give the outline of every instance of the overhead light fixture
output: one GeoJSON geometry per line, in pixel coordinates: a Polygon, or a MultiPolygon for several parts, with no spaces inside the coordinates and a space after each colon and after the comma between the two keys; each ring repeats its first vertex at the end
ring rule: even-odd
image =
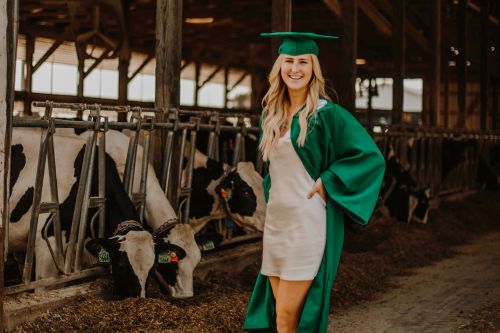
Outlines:
{"type": "Polygon", "coordinates": [[[493,53],[495,50],[495,46],[492,45],[490,48],[490,49],[493,53]]]}
{"type": "Polygon", "coordinates": [[[471,66],[471,62],[470,61],[466,61],[466,66],[471,66]]]}
{"type": "Polygon", "coordinates": [[[192,24],[209,24],[214,22],[214,18],[212,17],[202,17],[200,18],[187,18],[185,19],[185,23],[192,24]]]}
{"type": "Polygon", "coordinates": [[[456,62],[454,61],[449,61],[448,64],[451,68],[452,67],[456,66],[456,62]]]}
{"type": "Polygon", "coordinates": [[[357,60],[356,58],[356,65],[365,65],[367,63],[366,59],[362,58],[358,58],[357,60]]]}

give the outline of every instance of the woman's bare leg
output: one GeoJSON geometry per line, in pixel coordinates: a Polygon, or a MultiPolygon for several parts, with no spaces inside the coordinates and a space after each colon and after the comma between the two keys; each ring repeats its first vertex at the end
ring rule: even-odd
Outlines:
{"type": "Polygon", "coordinates": [[[279,280],[279,285],[276,300],[277,326],[279,333],[295,333],[298,325],[300,313],[305,302],[306,297],[310,287],[312,284],[312,280],[302,281],[279,280]]]}
{"type": "Polygon", "coordinates": [[[275,276],[269,276],[269,280],[272,288],[273,295],[276,301],[278,292],[279,286],[280,278],[275,276]]]}

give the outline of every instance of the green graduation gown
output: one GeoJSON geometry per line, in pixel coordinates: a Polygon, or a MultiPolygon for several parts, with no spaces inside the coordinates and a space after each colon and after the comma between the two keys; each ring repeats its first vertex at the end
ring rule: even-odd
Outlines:
{"type": "MultiPolygon", "coordinates": [[[[331,291],[339,263],[344,237],[344,217],[362,225],[367,224],[375,206],[379,193],[385,169],[385,161],[379,149],[368,133],[350,113],[339,105],[329,102],[316,110],[316,117],[312,116],[308,122],[308,132],[306,141],[302,147],[298,146],[297,141],[300,131],[297,112],[293,117],[291,127],[291,137],[293,146],[309,175],[315,180],[320,176],[328,195],[327,202],[326,244],[319,270],[308,293],[301,315],[297,332],[301,333],[326,332],[327,330],[331,291]]],[[[277,332],[275,320],[275,301],[268,277],[259,273],[249,303],[244,324],[244,330],[258,332],[277,332]]],[[[271,185],[271,176],[267,175],[263,181],[265,198],[267,202],[271,185]]]]}

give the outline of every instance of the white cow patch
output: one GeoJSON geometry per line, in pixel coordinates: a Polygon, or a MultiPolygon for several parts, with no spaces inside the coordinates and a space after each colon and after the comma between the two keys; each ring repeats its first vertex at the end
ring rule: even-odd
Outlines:
{"type": "Polygon", "coordinates": [[[138,278],[141,288],[141,297],[145,297],[146,283],[149,273],[154,264],[155,259],[154,242],[151,234],[146,231],[130,231],[124,236],[122,241],[120,241],[120,246],[119,250],[126,253],[133,270],[138,278]]]}

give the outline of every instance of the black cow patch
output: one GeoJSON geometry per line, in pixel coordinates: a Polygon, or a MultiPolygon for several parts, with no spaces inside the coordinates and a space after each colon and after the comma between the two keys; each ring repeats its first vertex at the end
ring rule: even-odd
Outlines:
{"type": "Polygon", "coordinates": [[[209,158],[206,163],[206,167],[197,168],[193,170],[193,176],[191,197],[190,218],[198,218],[210,215],[214,202],[212,195],[207,190],[207,188],[212,181],[221,177],[224,171],[222,163],[221,163],[209,158]]]}
{"type": "Polygon", "coordinates": [[[29,187],[23,195],[18,202],[16,206],[12,211],[10,218],[10,222],[14,223],[19,221],[25,213],[29,210],[32,205],[33,201],[34,187],[29,187]]]}
{"type": "Polygon", "coordinates": [[[10,193],[12,193],[13,186],[17,181],[20,174],[26,164],[26,157],[23,152],[24,148],[20,143],[15,145],[11,146],[11,150],[10,173],[10,193]]]}
{"type": "Polygon", "coordinates": [[[242,216],[251,216],[255,213],[257,206],[257,199],[253,190],[240,176],[236,171],[231,171],[228,175],[216,188],[216,193],[227,202],[227,203],[232,214],[239,214],[242,216]],[[225,196],[222,194],[222,189],[231,196],[225,196]]]}

